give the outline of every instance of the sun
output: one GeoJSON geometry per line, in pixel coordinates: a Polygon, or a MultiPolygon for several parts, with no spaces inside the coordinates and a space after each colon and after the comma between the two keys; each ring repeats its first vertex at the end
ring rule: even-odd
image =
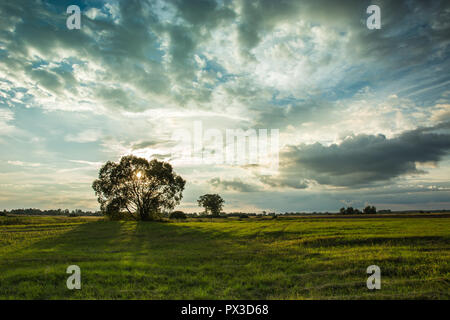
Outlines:
{"type": "Polygon", "coordinates": [[[142,175],[142,174],[139,170],[136,175],[138,179],[140,179],[142,175]]]}

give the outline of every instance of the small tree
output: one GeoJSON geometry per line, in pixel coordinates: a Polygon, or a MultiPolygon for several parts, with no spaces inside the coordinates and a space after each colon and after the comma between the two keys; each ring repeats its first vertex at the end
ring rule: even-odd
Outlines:
{"type": "Polygon", "coordinates": [[[123,210],[127,210],[128,214],[136,219],[145,220],[154,220],[158,218],[163,209],[172,209],[180,202],[185,185],[185,181],[173,171],[172,167],[169,163],[159,161],[155,159],[150,161],[131,155],[122,157],[119,163],[109,161],[99,170],[99,179],[95,180],[92,186],[100,204],[102,212],[107,215],[113,215],[123,210]]]}
{"type": "Polygon", "coordinates": [[[351,215],[354,214],[359,214],[362,212],[358,209],[356,209],[352,207],[348,207],[346,208],[341,208],[340,211],[341,214],[351,215]]]}
{"type": "Polygon", "coordinates": [[[220,195],[216,194],[207,194],[200,196],[200,197],[197,201],[199,206],[201,206],[205,208],[205,212],[207,215],[209,210],[213,216],[219,216],[220,213],[223,207],[224,202],[225,202],[220,195]]]}
{"type": "Polygon", "coordinates": [[[175,211],[171,213],[170,212],[169,219],[184,220],[187,218],[186,214],[184,212],[180,211],[175,211]]]}
{"type": "Polygon", "coordinates": [[[377,210],[376,212],[376,207],[374,206],[367,206],[363,209],[363,213],[366,214],[376,214],[377,210]]]}

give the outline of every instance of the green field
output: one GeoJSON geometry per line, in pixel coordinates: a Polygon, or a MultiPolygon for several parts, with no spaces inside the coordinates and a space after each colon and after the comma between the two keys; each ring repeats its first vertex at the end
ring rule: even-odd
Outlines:
{"type": "Polygon", "coordinates": [[[229,219],[179,222],[160,222],[104,221],[92,218],[31,217],[0,217],[0,299],[450,299],[450,218],[412,217],[352,218],[313,218],[245,219],[241,221],[229,219]],[[73,264],[81,267],[82,290],[67,290],[66,285],[66,267],[73,264]],[[381,290],[368,290],[366,268],[373,263],[381,268],[381,290]]]}

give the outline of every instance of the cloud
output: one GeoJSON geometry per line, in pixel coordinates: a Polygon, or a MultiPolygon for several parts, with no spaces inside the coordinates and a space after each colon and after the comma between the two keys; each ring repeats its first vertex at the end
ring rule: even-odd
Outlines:
{"type": "Polygon", "coordinates": [[[39,163],[28,162],[18,161],[7,161],[7,163],[12,165],[24,167],[38,167],[42,165],[39,163]]]}
{"type": "Polygon", "coordinates": [[[15,131],[15,127],[9,123],[13,120],[14,120],[14,113],[10,110],[1,108],[0,111],[0,135],[4,135],[12,133],[15,131]]]}
{"type": "Polygon", "coordinates": [[[260,189],[256,186],[242,182],[240,179],[235,178],[232,180],[222,180],[219,178],[214,178],[210,180],[209,181],[209,185],[210,183],[213,187],[226,191],[247,192],[255,192],[259,190],[260,189]]]}
{"type": "Polygon", "coordinates": [[[363,134],[347,136],[340,144],[334,144],[327,146],[317,143],[307,145],[287,146],[280,154],[280,174],[275,178],[269,178],[265,183],[292,186],[292,180],[297,181],[301,178],[314,180],[323,185],[354,187],[362,185],[368,185],[375,182],[384,181],[407,174],[420,174],[425,172],[418,169],[416,163],[439,162],[450,150],[450,121],[437,126],[408,131],[390,139],[382,135],[369,135],[363,134]]]}
{"type": "Polygon", "coordinates": [[[168,142],[157,140],[153,140],[149,141],[144,141],[138,142],[133,144],[131,148],[133,150],[143,149],[152,147],[156,147],[160,145],[161,144],[167,143],[168,142]]]}
{"type": "Polygon", "coordinates": [[[308,188],[308,181],[296,175],[288,176],[279,177],[281,176],[261,175],[259,175],[258,178],[262,183],[274,188],[283,188],[304,189],[308,188]]]}
{"type": "Polygon", "coordinates": [[[80,132],[76,134],[69,134],[65,136],[65,140],[69,142],[85,143],[94,142],[98,141],[101,136],[101,132],[99,130],[93,129],[89,129],[80,132]]]}
{"type": "Polygon", "coordinates": [[[431,120],[437,122],[450,121],[450,104],[438,104],[436,107],[436,109],[432,110],[431,120]]]}
{"type": "Polygon", "coordinates": [[[95,162],[83,160],[69,160],[70,162],[82,164],[87,165],[87,167],[91,167],[93,168],[98,169],[104,164],[101,162],[95,162]]]}

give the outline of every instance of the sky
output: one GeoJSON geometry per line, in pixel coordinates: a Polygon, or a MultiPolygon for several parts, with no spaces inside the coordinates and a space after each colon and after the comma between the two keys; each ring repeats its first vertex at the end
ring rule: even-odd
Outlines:
{"type": "Polygon", "coordinates": [[[263,211],[288,212],[338,211],[340,207],[374,205],[379,209],[405,210],[450,209],[450,1],[323,1],[265,0],[45,1],[0,1],[0,209],[34,207],[43,209],[58,208],[99,210],[91,184],[97,178],[99,167],[108,160],[115,161],[128,154],[168,161],[187,182],[179,208],[188,212],[201,212],[196,201],[204,193],[219,193],[225,200],[224,211],[259,212],[263,211]],[[212,142],[207,132],[222,136],[224,149],[229,145],[225,138],[228,129],[261,132],[278,132],[277,148],[271,148],[266,162],[248,163],[198,161],[188,153],[201,141],[206,149],[212,142]],[[78,5],[81,10],[81,29],[67,29],[68,5],[78,5]],[[366,8],[378,4],[381,14],[381,29],[368,29],[366,8]],[[194,133],[199,124],[202,128],[200,137],[194,133]]]}

